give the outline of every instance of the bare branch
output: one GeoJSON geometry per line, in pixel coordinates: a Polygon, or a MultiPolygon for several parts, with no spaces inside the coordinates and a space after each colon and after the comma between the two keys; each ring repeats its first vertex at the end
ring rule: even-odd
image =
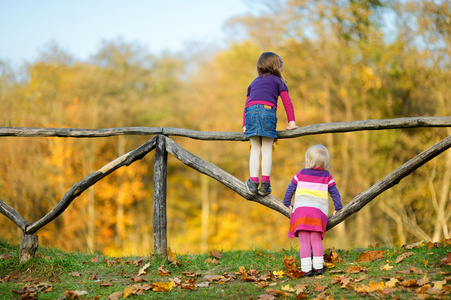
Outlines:
{"type": "Polygon", "coordinates": [[[71,203],[74,199],[78,197],[81,193],[94,184],[117,169],[123,166],[127,166],[134,162],[143,158],[148,153],[154,149],[156,144],[156,137],[154,137],[136,149],[125,154],[104,166],[99,170],[92,173],[74,185],[65,194],[58,204],[46,215],[36,222],[27,227],[24,232],[28,234],[32,234],[59,216],[71,203]]]}
{"type": "Polygon", "coordinates": [[[263,197],[257,195],[253,196],[248,193],[244,183],[232,175],[226,172],[220,168],[198,157],[185,149],[172,140],[173,139],[166,138],[166,143],[167,151],[186,165],[194,169],[215,179],[231,189],[244,198],[251,201],[254,201],[277,211],[289,218],[291,213],[289,209],[283,205],[282,201],[277,198],[270,195],[263,197]]]}
{"type": "MultiPolygon", "coordinates": [[[[248,140],[241,132],[210,132],[176,128],[160,127],[131,127],[96,129],[55,128],[4,127],[0,127],[0,136],[35,137],[74,137],[78,138],[95,137],[106,137],[122,135],[155,135],[162,134],[168,136],[179,136],[202,140],[219,140],[242,141],[248,140]]],[[[292,130],[277,131],[279,139],[293,138],[303,136],[330,133],[335,133],[368,130],[377,130],[407,128],[428,127],[451,127],[451,116],[443,117],[415,117],[390,119],[357,121],[332,123],[314,124],[292,130]]]]}
{"type": "Polygon", "coordinates": [[[396,169],[377,183],[358,195],[347,204],[333,217],[329,218],[327,229],[328,230],[340,223],[351,215],[357,212],[377,196],[386,190],[397,184],[405,177],[422,165],[451,147],[451,135],[438,143],[432,146],[396,169]]]}
{"type": "Polygon", "coordinates": [[[23,231],[25,231],[25,229],[28,225],[27,221],[14,209],[12,208],[0,199],[0,213],[1,213],[7,217],[12,221],[23,231]]]}

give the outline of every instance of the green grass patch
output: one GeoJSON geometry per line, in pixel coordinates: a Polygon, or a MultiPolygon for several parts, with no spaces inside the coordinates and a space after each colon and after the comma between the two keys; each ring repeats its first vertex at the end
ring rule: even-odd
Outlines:
{"type": "Polygon", "coordinates": [[[379,245],[363,249],[341,250],[326,250],[326,272],[320,276],[306,277],[300,271],[298,249],[281,250],[276,252],[256,249],[250,250],[222,251],[214,250],[205,253],[190,255],[178,255],[172,252],[163,257],[151,255],[144,257],[121,257],[115,258],[94,254],[67,253],[58,249],[39,247],[35,257],[24,264],[19,264],[19,247],[11,245],[0,239],[0,299],[210,299],[273,299],[277,298],[296,299],[360,299],[364,297],[378,298],[421,299],[435,298],[444,299],[451,297],[451,240],[444,240],[439,243],[418,243],[401,247],[387,247],[379,245]],[[296,263],[294,268],[288,262],[296,263]]]}

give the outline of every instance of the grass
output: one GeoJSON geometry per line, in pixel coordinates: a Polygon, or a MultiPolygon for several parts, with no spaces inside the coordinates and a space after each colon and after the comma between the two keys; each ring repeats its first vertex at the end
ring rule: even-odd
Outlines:
{"type": "Polygon", "coordinates": [[[39,247],[35,258],[23,264],[19,263],[19,247],[11,245],[0,239],[0,299],[190,299],[272,299],[276,298],[293,299],[359,299],[363,297],[378,298],[413,299],[451,299],[451,239],[432,244],[419,243],[401,247],[388,247],[378,245],[364,249],[340,250],[327,250],[326,258],[329,262],[325,274],[321,276],[307,277],[298,272],[290,272],[290,262],[294,261],[299,270],[298,248],[272,252],[261,250],[213,251],[194,255],[177,255],[169,251],[168,256],[128,257],[112,258],[99,255],[89,255],[77,253],[67,253],[57,249],[39,247]]]}

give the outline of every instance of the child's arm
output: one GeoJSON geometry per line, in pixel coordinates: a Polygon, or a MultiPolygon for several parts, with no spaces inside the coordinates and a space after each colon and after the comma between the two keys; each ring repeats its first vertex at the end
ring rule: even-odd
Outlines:
{"type": "Polygon", "coordinates": [[[294,108],[288,92],[287,91],[283,91],[280,95],[283,104],[286,112],[288,122],[288,126],[287,129],[289,129],[289,130],[297,128],[296,124],[295,123],[295,117],[294,108]]]}
{"type": "Polygon", "coordinates": [[[292,181],[291,181],[287,189],[284,197],[283,204],[287,207],[291,207],[291,201],[296,189],[297,185],[292,181]]]}
{"type": "Polygon", "coordinates": [[[335,217],[336,212],[342,209],[343,206],[341,201],[341,197],[339,193],[338,189],[336,186],[336,184],[334,184],[328,189],[334,204],[335,210],[333,214],[335,217]]]}

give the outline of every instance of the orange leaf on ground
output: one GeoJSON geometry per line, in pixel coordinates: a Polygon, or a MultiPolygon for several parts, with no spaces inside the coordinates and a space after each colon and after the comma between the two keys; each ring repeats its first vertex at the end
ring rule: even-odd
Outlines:
{"type": "Polygon", "coordinates": [[[412,252],[406,252],[402,254],[397,257],[395,262],[398,264],[404,259],[408,257],[412,256],[415,254],[412,252]]]}
{"type": "Polygon", "coordinates": [[[210,256],[217,259],[221,259],[222,257],[222,253],[219,251],[215,249],[216,250],[214,250],[210,252],[210,256]]]}
{"type": "Polygon", "coordinates": [[[172,273],[168,270],[163,267],[165,266],[160,266],[158,269],[157,274],[161,276],[170,276],[171,274],[172,273]]]}
{"type": "Polygon", "coordinates": [[[329,249],[324,252],[324,261],[330,263],[334,264],[338,263],[342,263],[343,261],[335,251],[335,249],[329,249]]]}
{"type": "Polygon", "coordinates": [[[417,280],[412,279],[409,279],[402,281],[402,285],[405,287],[411,287],[418,286],[417,280]]]}
{"type": "Polygon", "coordinates": [[[166,252],[167,252],[167,258],[170,263],[176,266],[180,266],[182,265],[180,261],[178,260],[175,252],[172,252],[170,248],[168,248],[166,252]]]}
{"type": "Polygon", "coordinates": [[[297,270],[296,261],[295,259],[291,257],[285,256],[283,262],[283,263],[288,271],[293,270],[297,270]]]}
{"type": "Polygon", "coordinates": [[[327,284],[326,286],[322,286],[320,285],[316,282],[315,281],[314,291],[317,292],[322,292],[327,288],[327,284]]]}
{"type": "Polygon", "coordinates": [[[447,256],[440,260],[440,265],[451,265],[451,253],[450,251],[447,255],[447,256]]]}
{"type": "Polygon", "coordinates": [[[355,273],[366,272],[366,268],[359,265],[355,266],[348,266],[347,271],[345,272],[350,273],[355,273]]]}
{"type": "Polygon", "coordinates": [[[358,258],[358,262],[370,262],[374,261],[378,259],[382,259],[384,257],[383,252],[383,250],[375,251],[377,250],[369,250],[371,251],[364,252],[360,254],[358,258]]]}

